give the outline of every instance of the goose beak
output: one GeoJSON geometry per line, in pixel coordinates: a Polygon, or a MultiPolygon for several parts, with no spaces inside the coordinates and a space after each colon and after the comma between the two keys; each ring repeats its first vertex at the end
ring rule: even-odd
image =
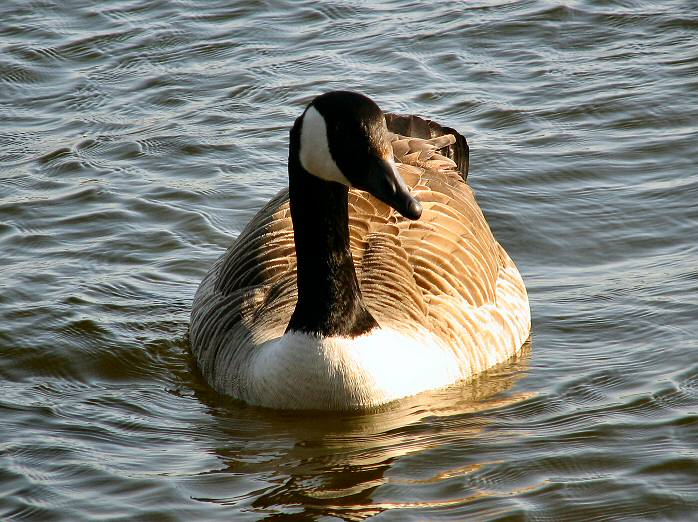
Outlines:
{"type": "Polygon", "coordinates": [[[419,201],[410,194],[408,187],[399,173],[393,161],[374,156],[370,160],[369,172],[364,186],[356,186],[368,192],[381,201],[387,204],[396,210],[404,217],[413,220],[419,219],[422,213],[422,207],[419,201]]]}

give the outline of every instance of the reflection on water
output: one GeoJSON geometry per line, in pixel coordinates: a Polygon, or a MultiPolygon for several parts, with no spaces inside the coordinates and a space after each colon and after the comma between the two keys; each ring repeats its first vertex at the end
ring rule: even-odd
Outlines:
{"type": "Polygon", "coordinates": [[[697,178],[694,146],[698,135],[698,21],[695,6],[685,0],[440,2],[427,5],[398,0],[380,4],[334,1],[101,2],[4,0],[0,8],[0,520],[176,520],[343,519],[434,520],[694,520],[698,511],[698,365],[697,178]],[[535,350],[470,384],[410,399],[364,415],[298,414],[255,409],[214,395],[193,371],[186,341],[192,296],[208,268],[264,203],[285,185],[288,129],[307,101],[320,92],[336,88],[362,90],[388,111],[421,114],[461,130],[471,144],[470,180],[493,232],[519,266],[531,298],[535,350]]]}
{"type": "MultiPolygon", "coordinates": [[[[421,452],[476,440],[489,425],[488,419],[477,414],[519,403],[532,397],[529,392],[511,393],[511,386],[526,372],[531,354],[531,341],[524,345],[521,354],[472,381],[442,390],[427,392],[365,413],[328,414],[324,412],[303,412],[277,411],[250,407],[214,394],[203,384],[196,395],[197,399],[209,406],[211,414],[219,418],[222,438],[229,443],[215,451],[229,473],[263,473],[274,486],[259,494],[250,506],[256,513],[268,514],[270,520],[284,519],[287,515],[329,515],[348,520],[362,520],[386,510],[454,506],[493,493],[479,487],[460,492],[456,498],[418,501],[412,498],[414,488],[423,485],[437,485],[451,478],[459,478],[481,469],[485,463],[439,467],[437,471],[422,464],[424,474],[417,478],[407,478],[390,471],[401,456],[413,455],[417,461],[424,459],[421,452]],[[404,499],[399,502],[382,500],[374,494],[379,485],[396,490],[404,499]]],[[[220,504],[235,503],[237,498],[198,498],[203,501],[220,504]]]]}

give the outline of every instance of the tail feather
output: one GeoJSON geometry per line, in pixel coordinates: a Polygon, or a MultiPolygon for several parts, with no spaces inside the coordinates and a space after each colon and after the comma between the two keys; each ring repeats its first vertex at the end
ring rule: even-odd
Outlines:
{"type": "Polygon", "coordinates": [[[445,127],[431,120],[412,115],[403,115],[387,113],[385,115],[388,130],[399,135],[425,139],[429,139],[451,134],[455,137],[455,142],[446,146],[439,152],[456,163],[458,169],[464,181],[467,179],[469,164],[469,147],[465,138],[455,130],[449,127],[445,127]]]}

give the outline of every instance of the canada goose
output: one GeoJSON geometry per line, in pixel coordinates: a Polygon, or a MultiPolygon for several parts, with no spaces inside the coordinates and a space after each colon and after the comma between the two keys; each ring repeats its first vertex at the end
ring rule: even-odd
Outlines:
{"type": "Polygon", "coordinates": [[[255,405],[277,408],[316,409],[347,409],[371,407],[426,390],[447,386],[503,361],[517,352],[530,334],[530,314],[527,293],[516,266],[494,238],[467,182],[468,147],[464,137],[452,130],[414,116],[385,115],[371,99],[356,93],[336,90],[314,98],[291,128],[288,167],[290,184],[261,209],[204,278],[194,299],[190,330],[192,352],[204,377],[216,390],[255,405]]]}

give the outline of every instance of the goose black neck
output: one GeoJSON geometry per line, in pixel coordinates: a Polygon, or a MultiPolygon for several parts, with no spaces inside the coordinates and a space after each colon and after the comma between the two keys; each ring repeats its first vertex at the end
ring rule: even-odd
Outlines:
{"type": "Polygon", "coordinates": [[[325,181],[310,174],[303,168],[298,157],[299,141],[295,126],[291,134],[291,143],[289,161],[289,181],[290,205],[297,259],[297,275],[298,301],[286,331],[296,331],[326,337],[334,336],[353,337],[364,333],[377,326],[375,319],[365,307],[355,271],[349,244],[348,211],[348,188],[338,183],[325,181]]]}

